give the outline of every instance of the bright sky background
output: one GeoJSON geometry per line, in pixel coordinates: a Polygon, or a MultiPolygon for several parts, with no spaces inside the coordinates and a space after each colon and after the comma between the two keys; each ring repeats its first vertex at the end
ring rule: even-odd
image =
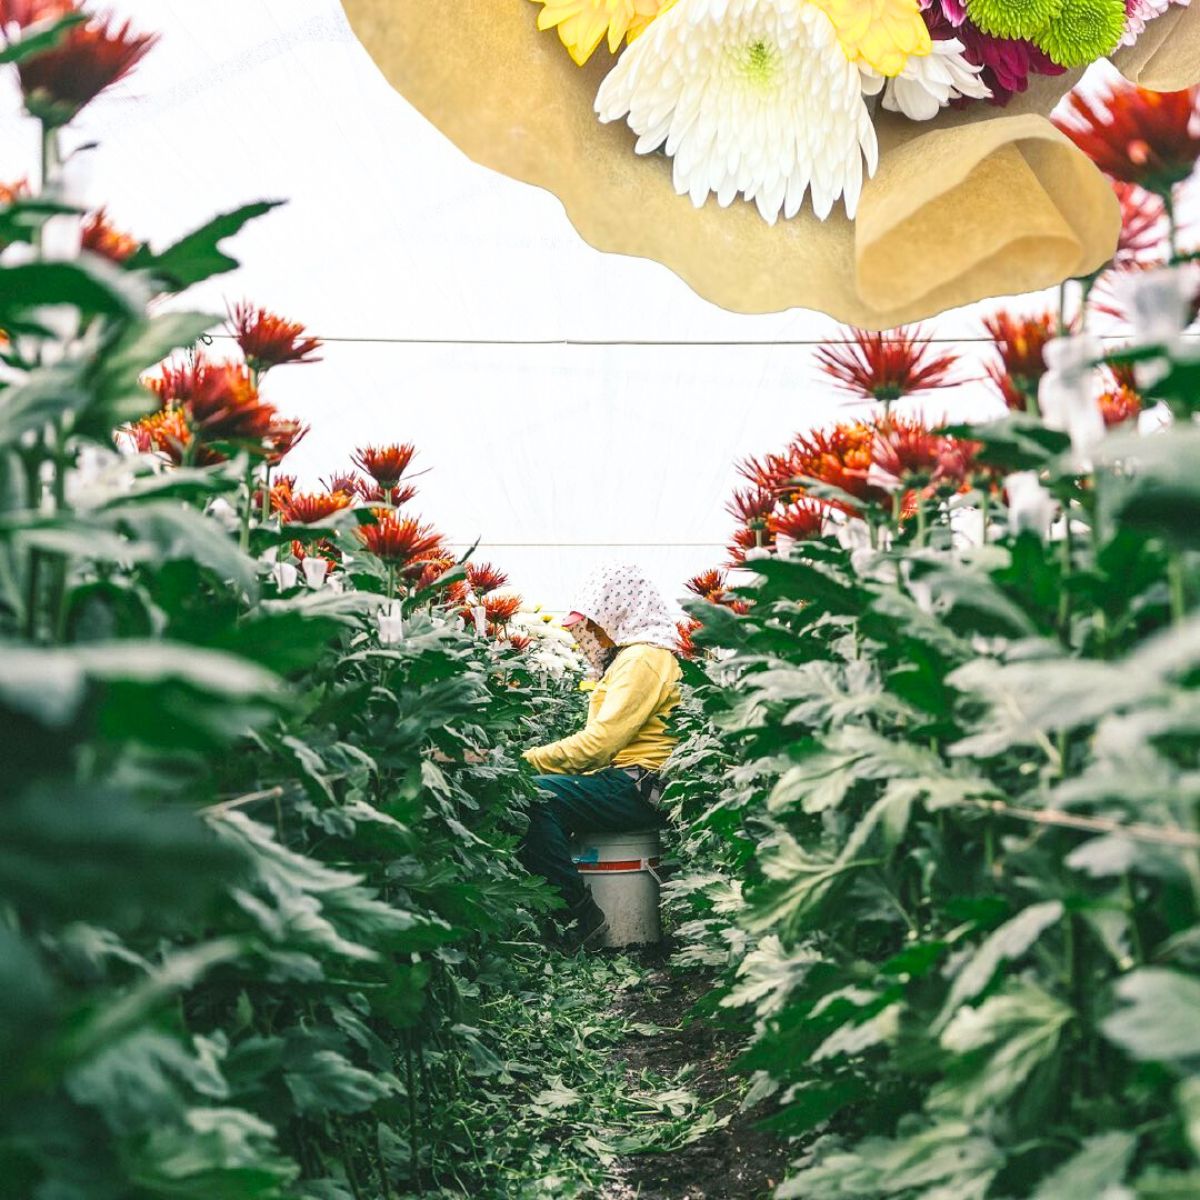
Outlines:
{"type": "MultiPolygon", "coordinates": [[[[804,311],[753,317],[730,314],[700,299],[662,265],[598,253],[578,238],[554,196],[475,166],[391,89],[350,31],[337,0],[110,0],[112,8],[163,39],[130,80],[87,111],[75,134],[100,143],[92,201],[107,203],[114,223],[157,245],[251,199],[287,198],[288,206],[250,227],[231,247],[245,266],[188,298],[192,306],[223,313],[227,300],[251,298],[331,339],[320,365],[281,368],[270,376],[264,392],[284,411],[312,424],[312,432],[286,464],[306,483],[348,465],[352,448],[366,442],[413,441],[420,447],[421,494],[413,506],[460,542],[483,541],[482,556],[505,566],[530,598],[551,608],[568,608],[574,583],[593,565],[611,556],[640,560],[673,598],[688,576],[721,560],[732,522],[722,509],[736,481],[735,459],[781,447],[797,430],[827,423],[846,409],[811,365],[811,349],[770,343],[820,337],[837,329],[830,319],[804,311]],[[471,346],[462,342],[484,340],[715,341],[707,346],[471,346]]],[[[33,171],[36,131],[7,87],[0,87],[0,180],[33,171]]],[[[934,415],[978,416],[998,410],[986,389],[974,383],[927,405],[934,415]]],[[[932,323],[940,337],[978,336],[979,313],[962,309],[932,323]]],[[[965,346],[964,375],[979,377],[982,347],[965,346]]]]}

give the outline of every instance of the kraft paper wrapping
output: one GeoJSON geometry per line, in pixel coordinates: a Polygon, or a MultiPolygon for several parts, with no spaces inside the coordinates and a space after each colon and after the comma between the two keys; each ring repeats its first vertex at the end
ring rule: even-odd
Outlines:
{"type": "MultiPolygon", "coordinates": [[[[886,329],[991,296],[1037,290],[1101,268],[1112,256],[1120,226],[1119,207],[1105,178],[1045,117],[1079,75],[1038,79],[1006,109],[978,104],[920,125],[883,112],[877,116],[882,155],[879,172],[864,188],[857,223],[836,214],[822,223],[806,208],[795,218],[769,227],[746,202],[722,210],[712,198],[701,210],[673,191],[669,159],[633,153],[634,137],[624,124],[602,125],[592,112],[595,93],[613,60],[602,49],[583,70],[574,65],[554,34],[536,30],[537,6],[526,0],[454,0],[452,7],[427,0],[342,0],[353,28],[393,86],[474,161],[555,193],[581,236],[601,251],[651,258],[668,266],[704,298],[733,311],[753,314],[806,306],[865,328],[886,329]]],[[[1156,82],[1176,71],[1200,78],[1200,0],[1169,15],[1170,37],[1143,44],[1122,68],[1156,82]]]]}
{"type": "Polygon", "coordinates": [[[1147,89],[1164,92],[1184,89],[1200,82],[1200,0],[1193,0],[1186,8],[1177,7],[1150,24],[1134,46],[1121,51],[1114,57],[1114,62],[1128,79],[1147,89]]]}

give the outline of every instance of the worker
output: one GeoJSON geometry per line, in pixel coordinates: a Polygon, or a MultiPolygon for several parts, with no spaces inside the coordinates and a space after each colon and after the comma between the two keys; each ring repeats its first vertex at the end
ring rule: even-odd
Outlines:
{"type": "Polygon", "coordinates": [[[522,859],[529,871],[547,878],[556,888],[567,905],[557,916],[565,943],[572,949],[598,946],[608,926],[604,914],[592,898],[571,856],[570,837],[579,831],[617,833],[657,827],[662,821],[659,805],[663,788],[660,775],[676,744],[667,719],[680,700],[676,623],[658,590],[638,566],[612,563],[599,569],[584,584],[564,625],[570,629],[596,677],[585,727],[570,737],[526,751],[525,757],[535,769],[541,798],[531,809],[529,829],[522,847],[522,859]]]}

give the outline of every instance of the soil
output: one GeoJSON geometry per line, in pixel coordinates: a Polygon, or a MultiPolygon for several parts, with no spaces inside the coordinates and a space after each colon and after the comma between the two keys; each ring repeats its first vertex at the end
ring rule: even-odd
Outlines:
{"type": "Polygon", "coordinates": [[[660,961],[648,961],[644,985],[618,998],[617,1009],[628,1020],[659,1027],[660,1033],[635,1038],[618,1049],[617,1055],[632,1083],[644,1070],[668,1077],[692,1066],[685,1085],[715,1106],[718,1116],[729,1116],[728,1122],[699,1141],[672,1152],[634,1156],[620,1160],[601,1200],[759,1200],[770,1195],[783,1176],[790,1156],[784,1142],[754,1128],[761,1115],[740,1112],[738,1096],[730,1094],[731,1064],[742,1048],[742,1037],[690,1013],[711,985],[704,976],[674,974],[660,961]]]}

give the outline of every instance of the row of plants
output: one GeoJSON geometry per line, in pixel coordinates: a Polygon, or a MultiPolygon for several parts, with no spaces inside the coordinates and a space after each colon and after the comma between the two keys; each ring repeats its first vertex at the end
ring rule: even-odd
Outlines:
{"type": "Polygon", "coordinates": [[[60,161],[61,128],[150,51],[154,39],[64,0],[0,0],[0,64],[15,68],[43,171],[0,192],[0,712],[5,769],[0,782],[0,1169],[6,1195],[59,1200],[165,1196],[214,1200],[280,1196],[346,1200],[430,1193],[514,1194],[509,1185],[540,1138],[528,1195],[558,1194],[542,1176],[582,1187],[600,1160],[564,1167],[544,1131],[558,1120],[544,1061],[529,1049],[551,994],[535,920],[557,902],[515,862],[532,783],[520,749],[576,718],[578,662],[565,634],[513,592],[497,568],[456,560],[435,528],[411,514],[413,446],[363,446],[352,470],[307,491],[286,473],[286,456],[307,431],[269,401],[271,373],[315,361],[321,345],[301,327],[247,304],[225,318],[240,357],[218,361],[209,336],[223,318],[185,308],[186,289],[237,266],[222,244],[273,205],[249,204],[160,249],[140,243],[71,195],[75,163],[60,161]]]}
{"type": "Polygon", "coordinates": [[[821,356],[838,383],[878,406],[873,417],[802,435],[781,453],[746,463],[730,566],[693,579],[692,621],[681,628],[694,692],[669,794],[697,868],[669,886],[682,937],[679,959],[724,969],[726,983],[711,1003],[754,1024],[743,1064],[765,1126],[794,1141],[795,1159],[778,1197],[920,1200],[1169,1198],[1200,1195],[1200,811],[1195,776],[1200,757],[1200,578],[1197,573],[1199,372],[1187,328],[1197,316],[1194,264],[1176,220],[1178,190],[1200,157],[1196,93],[1159,99],[1128,87],[1091,112],[1085,138],[1117,180],[1127,225],[1112,271],[1064,290],[1060,311],[989,319],[998,352],[990,372],[1009,414],[991,423],[950,426],[911,398],[953,381],[955,366],[914,331],[882,338],[856,333],[821,356]],[[1106,344],[1091,333],[1117,319],[1125,336],[1106,344]]]}

